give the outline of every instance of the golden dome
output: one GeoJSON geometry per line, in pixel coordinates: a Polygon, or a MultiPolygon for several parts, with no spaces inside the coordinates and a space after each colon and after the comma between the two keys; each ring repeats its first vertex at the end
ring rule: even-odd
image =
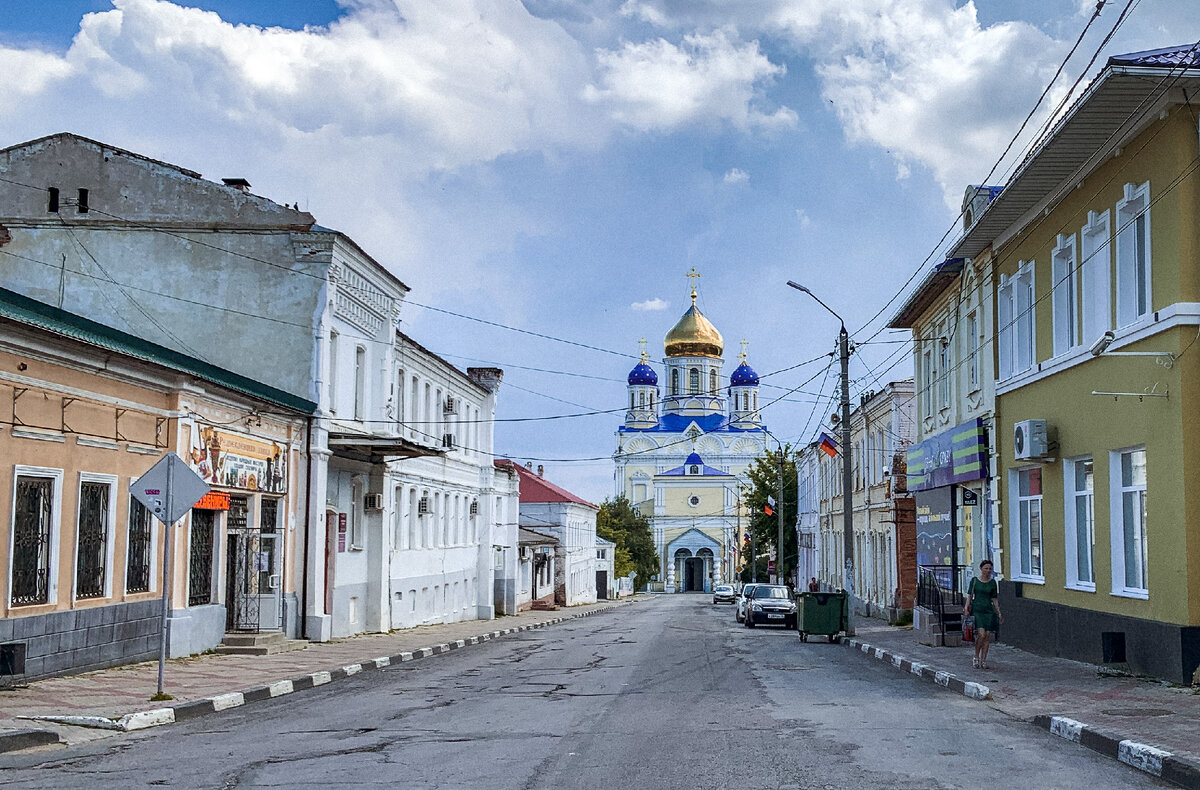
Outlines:
{"type": "Polygon", "coordinates": [[[696,292],[694,288],[691,294],[692,304],[678,322],[667,334],[664,341],[666,357],[699,356],[721,359],[723,350],[723,339],[720,333],[706,317],[701,313],[696,305],[696,292]]]}

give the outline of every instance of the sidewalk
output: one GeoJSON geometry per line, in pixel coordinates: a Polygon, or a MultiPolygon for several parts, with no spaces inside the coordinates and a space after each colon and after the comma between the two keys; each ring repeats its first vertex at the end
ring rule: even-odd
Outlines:
{"type": "Polygon", "coordinates": [[[118,720],[134,721],[133,729],[188,718],[261,698],[298,691],[365,670],[425,657],[506,635],[624,606],[640,600],[635,597],[549,611],[528,611],[491,620],[476,620],[425,626],[384,634],[363,635],[322,643],[311,643],[304,649],[267,656],[205,654],[166,662],[164,689],[175,698],[167,702],[148,701],[157,689],[157,662],[145,662],[81,674],[35,681],[20,687],[0,689],[0,753],[58,740],[73,744],[112,734],[118,720]],[[33,716],[93,718],[100,729],[64,725],[26,718],[33,716]]]}
{"type": "Polygon", "coordinates": [[[973,649],[970,644],[955,648],[932,647],[918,641],[924,636],[910,629],[895,628],[864,618],[856,618],[856,637],[842,641],[902,669],[926,676],[943,685],[973,697],[987,695],[981,702],[1012,717],[1032,723],[1187,788],[1200,788],[1200,688],[1174,687],[1155,680],[1110,675],[1095,666],[1065,659],[1042,657],[1002,644],[991,646],[987,670],[972,668],[973,649]],[[906,661],[926,666],[925,673],[906,665],[906,661]]]}

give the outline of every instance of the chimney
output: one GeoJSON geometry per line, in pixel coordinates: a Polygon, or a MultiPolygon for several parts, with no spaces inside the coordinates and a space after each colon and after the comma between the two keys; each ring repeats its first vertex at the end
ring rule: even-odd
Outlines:
{"type": "Polygon", "coordinates": [[[223,178],[222,180],[225,185],[236,189],[245,193],[249,193],[251,185],[249,181],[244,178],[223,178]]]}
{"type": "Polygon", "coordinates": [[[540,478],[544,476],[544,466],[540,464],[537,467],[537,474],[540,478]]]}
{"type": "Polygon", "coordinates": [[[469,378],[474,382],[485,389],[489,393],[495,393],[499,388],[503,375],[502,369],[489,367],[468,367],[466,372],[469,378]]]}
{"type": "Polygon", "coordinates": [[[525,463],[525,468],[529,470],[533,470],[533,465],[531,461],[525,463]]]}

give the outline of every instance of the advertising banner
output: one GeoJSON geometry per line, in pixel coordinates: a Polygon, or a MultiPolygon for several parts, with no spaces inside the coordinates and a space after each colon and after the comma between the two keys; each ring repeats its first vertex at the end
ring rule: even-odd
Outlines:
{"type": "Polygon", "coordinates": [[[915,492],[917,547],[917,566],[945,565],[949,566],[952,562],[952,529],[953,487],[947,486],[942,488],[915,492]]]}
{"type": "Polygon", "coordinates": [[[981,419],[977,418],[949,429],[909,448],[907,455],[907,481],[909,491],[920,491],[985,478],[988,472],[987,461],[988,448],[986,431],[981,419]]]}
{"type": "Polygon", "coordinates": [[[285,493],[287,489],[287,451],[277,443],[205,425],[192,424],[191,446],[188,458],[189,465],[210,485],[267,493],[285,493]]]}

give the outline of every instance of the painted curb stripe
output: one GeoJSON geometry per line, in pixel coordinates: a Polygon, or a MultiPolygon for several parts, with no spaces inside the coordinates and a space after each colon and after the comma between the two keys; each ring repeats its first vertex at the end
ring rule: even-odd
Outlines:
{"type": "Polygon", "coordinates": [[[1040,715],[1035,717],[1034,724],[1047,730],[1052,734],[1111,757],[1134,768],[1158,777],[1189,790],[1200,790],[1200,765],[1176,757],[1169,751],[1128,739],[1121,739],[1101,732],[1084,723],[1067,717],[1040,715]]]}
{"type": "Polygon", "coordinates": [[[911,660],[906,657],[855,639],[841,637],[841,643],[904,671],[931,681],[950,690],[976,700],[984,700],[990,697],[990,688],[985,685],[963,679],[951,673],[937,670],[927,665],[911,660]]]}
{"type": "Polygon", "coordinates": [[[212,697],[211,700],[214,708],[214,712],[244,705],[245,701],[243,694],[238,692],[233,692],[212,697]]]}
{"type": "Polygon", "coordinates": [[[163,708],[133,713],[122,716],[118,723],[124,731],[129,731],[143,729],[175,722],[175,713],[173,708],[163,708]]]}
{"type": "Polygon", "coordinates": [[[1174,754],[1161,749],[1129,740],[1121,740],[1118,747],[1118,760],[1155,776],[1161,777],[1163,769],[1163,761],[1174,754]]]}

